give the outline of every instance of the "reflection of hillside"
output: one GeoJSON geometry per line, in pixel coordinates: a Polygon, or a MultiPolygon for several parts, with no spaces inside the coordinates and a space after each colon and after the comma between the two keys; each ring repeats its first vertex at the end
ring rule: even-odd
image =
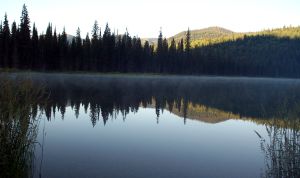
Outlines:
{"type": "MultiPolygon", "coordinates": [[[[201,104],[186,103],[182,101],[178,103],[177,102],[166,104],[165,109],[178,116],[184,119],[190,119],[213,124],[223,122],[231,119],[247,121],[253,122],[260,125],[273,126],[280,128],[287,128],[291,129],[300,130],[300,118],[289,118],[291,119],[285,118],[267,118],[241,117],[240,115],[214,108],[211,108],[201,104]]],[[[145,106],[141,105],[141,106],[149,108],[156,108],[157,105],[156,100],[152,99],[151,104],[145,106]]]]}
{"type": "MultiPolygon", "coordinates": [[[[211,124],[222,122],[228,120],[232,118],[240,118],[240,116],[232,113],[227,112],[212,108],[207,107],[203,105],[188,103],[186,107],[182,101],[179,107],[172,107],[177,105],[179,104],[175,103],[171,106],[170,105],[166,105],[166,109],[172,113],[184,119],[198,120],[199,121],[207,123],[213,123],[211,124]]],[[[155,100],[153,100],[151,105],[148,105],[147,108],[155,108],[155,100]]]]}
{"type": "Polygon", "coordinates": [[[187,111],[186,116],[184,116],[184,113],[179,111],[178,109],[175,109],[171,112],[183,118],[185,117],[188,119],[197,120],[202,122],[211,123],[217,123],[225,121],[233,117],[234,117],[233,114],[220,111],[216,109],[207,108],[207,107],[199,105],[194,106],[191,104],[189,104],[187,111]]]}
{"type": "MultiPolygon", "coordinates": [[[[131,111],[138,111],[139,107],[152,105],[155,108],[158,119],[160,110],[166,109],[184,118],[188,118],[210,123],[217,123],[230,118],[235,119],[251,120],[257,123],[264,124],[268,124],[275,119],[281,126],[285,126],[279,122],[284,122],[295,119],[300,118],[300,80],[252,78],[216,77],[164,76],[98,75],[49,74],[31,74],[31,78],[35,81],[44,83],[51,93],[50,102],[45,109],[46,116],[50,119],[53,112],[57,109],[64,116],[66,106],[70,106],[74,109],[76,117],[80,114],[79,109],[82,104],[85,110],[90,109],[91,116],[91,120],[94,126],[102,118],[105,124],[107,120],[116,110],[125,116],[131,111]]],[[[16,77],[21,74],[15,74],[16,77]]]]}
{"type": "MultiPolygon", "coordinates": [[[[170,112],[180,117],[189,119],[196,120],[207,123],[212,123],[212,124],[226,121],[230,119],[242,120],[246,121],[250,121],[260,125],[275,126],[279,128],[288,128],[298,130],[300,130],[300,118],[289,119],[279,118],[251,118],[241,117],[240,115],[229,112],[223,111],[218,109],[212,108],[207,107],[207,106],[189,103],[187,106],[186,113],[184,113],[184,106],[182,102],[180,109],[175,107],[170,112]]],[[[165,108],[169,108],[168,106],[165,108]]]]}

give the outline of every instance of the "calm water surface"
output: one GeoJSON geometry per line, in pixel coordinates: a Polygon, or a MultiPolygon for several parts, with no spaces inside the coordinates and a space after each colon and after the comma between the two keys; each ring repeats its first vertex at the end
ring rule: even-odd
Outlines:
{"type": "Polygon", "coordinates": [[[38,84],[43,84],[49,93],[48,104],[39,107],[41,116],[37,133],[37,144],[35,150],[34,177],[162,177],[166,178],[174,177],[299,177],[300,144],[299,124],[300,106],[300,80],[209,77],[174,77],[102,75],[98,76],[84,75],[28,74],[38,84]]]}

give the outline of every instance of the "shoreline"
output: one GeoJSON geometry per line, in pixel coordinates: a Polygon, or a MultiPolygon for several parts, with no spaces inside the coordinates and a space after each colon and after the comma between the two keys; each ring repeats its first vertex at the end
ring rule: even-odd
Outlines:
{"type": "Polygon", "coordinates": [[[23,75],[21,76],[29,75],[33,75],[38,76],[36,75],[44,76],[42,75],[55,76],[61,75],[65,76],[84,77],[110,77],[117,78],[121,77],[128,78],[164,78],[169,79],[176,78],[189,79],[187,78],[194,79],[212,79],[243,80],[275,80],[282,81],[291,80],[300,81],[300,78],[292,78],[278,77],[256,76],[233,76],[227,75],[229,76],[223,75],[225,76],[219,75],[192,75],[176,74],[172,74],[150,73],[126,73],[110,72],[106,73],[96,72],[72,71],[43,71],[21,70],[4,70],[0,69],[0,75],[6,74],[11,75],[9,74],[23,75]]]}

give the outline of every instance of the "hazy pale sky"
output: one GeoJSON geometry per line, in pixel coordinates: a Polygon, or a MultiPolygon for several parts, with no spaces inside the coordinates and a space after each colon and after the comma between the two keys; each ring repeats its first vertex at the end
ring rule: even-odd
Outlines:
{"type": "Polygon", "coordinates": [[[53,26],[57,27],[59,33],[65,25],[67,33],[75,34],[78,25],[82,32],[82,36],[91,31],[92,25],[96,19],[103,29],[107,21],[112,30],[119,30],[119,33],[124,33],[126,26],[132,36],[137,35],[140,37],[157,37],[160,27],[162,27],[164,35],[168,37],[187,29],[187,28],[196,29],[212,26],[220,26],[238,32],[254,31],[291,25],[296,26],[300,25],[300,0],[0,0],[0,12],[2,21],[5,13],[7,12],[10,25],[14,19],[19,24],[22,6],[25,3],[28,9],[31,22],[35,22],[40,33],[46,30],[48,22],[52,22],[53,26]]]}

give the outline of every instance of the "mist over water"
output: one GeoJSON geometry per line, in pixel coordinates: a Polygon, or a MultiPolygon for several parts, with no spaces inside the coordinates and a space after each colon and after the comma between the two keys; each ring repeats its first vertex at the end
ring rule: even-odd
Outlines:
{"type": "Polygon", "coordinates": [[[299,173],[299,140],[300,80],[288,79],[216,77],[169,76],[141,75],[92,75],[70,74],[10,74],[11,79],[29,78],[37,85],[43,85],[47,92],[48,100],[47,104],[38,104],[39,112],[42,112],[37,138],[40,145],[36,145],[35,154],[35,177],[88,177],[277,177],[297,177],[299,173]]]}

